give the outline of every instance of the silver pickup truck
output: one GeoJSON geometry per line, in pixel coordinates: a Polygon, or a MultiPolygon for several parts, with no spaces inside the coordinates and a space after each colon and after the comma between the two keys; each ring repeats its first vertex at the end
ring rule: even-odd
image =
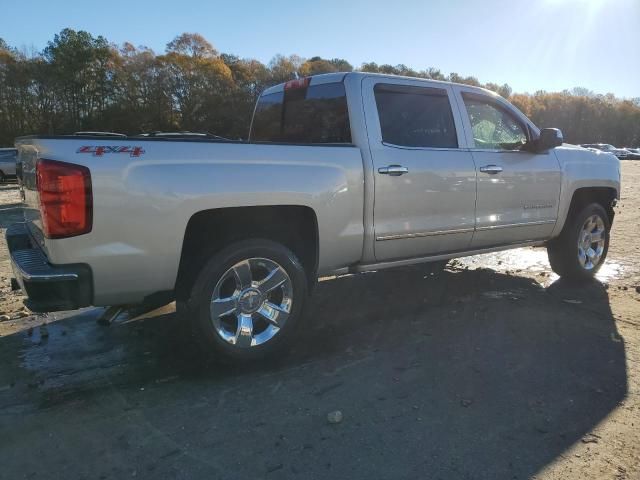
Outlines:
{"type": "Polygon", "coordinates": [[[27,296],[26,305],[34,311],[68,310],[88,306],[177,303],[179,311],[194,325],[196,336],[208,349],[237,360],[253,359],[277,352],[290,341],[301,321],[304,302],[319,276],[387,268],[530,245],[547,245],[551,267],[561,276],[579,281],[592,277],[606,258],[615,201],[620,195],[620,164],[614,155],[563,144],[559,129],[540,129],[503,98],[481,88],[427,80],[365,73],[340,73],[294,80],[265,90],[257,102],[247,143],[194,135],[123,136],[119,135],[37,136],[18,138],[20,180],[25,203],[25,222],[8,228],[7,238],[17,282],[27,296]]]}

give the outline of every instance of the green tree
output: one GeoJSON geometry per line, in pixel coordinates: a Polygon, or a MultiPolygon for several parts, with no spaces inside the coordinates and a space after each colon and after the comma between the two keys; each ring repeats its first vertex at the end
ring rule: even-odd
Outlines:
{"type": "Polygon", "coordinates": [[[328,60],[323,59],[319,57],[312,57],[311,59],[307,60],[302,64],[298,73],[302,76],[307,76],[335,72],[339,71],[337,66],[328,60]]]}
{"type": "Polygon", "coordinates": [[[292,55],[288,57],[281,55],[276,55],[269,63],[268,67],[270,72],[270,83],[275,85],[295,78],[304,62],[302,58],[296,55],[292,55]]]}
{"type": "Polygon", "coordinates": [[[167,53],[158,58],[165,75],[167,88],[170,92],[173,110],[178,128],[191,131],[211,131],[224,135],[230,128],[225,120],[224,109],[225,97],[233,91],[233,79],[231,70],[219,56],[212,46],[198,35],[188,34],[188,40],[185,40],[185,35],[181,35],[167,45],[167,53]]]}
{"type": "Polygon", "coordinates": [[[95,38],[87,32],[64,29],[61,33],[56,35],[43,51],[43,56],[49,66],[49,71],[53,80],[55,108],[63,111],[64,124],[59,126],[66,130],[98,128],[101,120],[100,116],[112,99],[112,90],[111,73],[112,61],[115,53],[105,38],[100,36],[95,38]]]}
{"type": "Polygon", "coordinates": [[[174,53],[195,58],[214,58],[218,56],[218,52],[202,35],[195,33],[183,33],[175,38],[167,44],[167,53],[174,53]]]}

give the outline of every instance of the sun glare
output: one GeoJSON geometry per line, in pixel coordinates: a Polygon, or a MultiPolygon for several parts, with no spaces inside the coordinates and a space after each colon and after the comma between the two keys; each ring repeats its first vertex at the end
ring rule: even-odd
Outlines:
{"type": "Polygon", "coordinates": [[[582,9],[586,8],[589,12],[593,12],[599,9],[606,4],[608,0],[543,0],[542,4],[549,6],[554,6],[569,7],[573,6],[578,7],[582,9]]]}
{"type": "Polygon", "coordinates": [[[583,5],[594,6],[598,7],[606,3],[608,0],[544,0],[544,3],[548,4],[557,5],[566,5],[575,4],[583,6],[583,5]]]}

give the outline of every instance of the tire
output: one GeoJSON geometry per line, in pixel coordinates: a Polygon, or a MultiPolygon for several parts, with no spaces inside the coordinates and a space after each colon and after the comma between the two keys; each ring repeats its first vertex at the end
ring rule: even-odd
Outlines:
{"type": "Polygon", "coordinates": [[[182,316],[188,316],[194,337],[204,355],[214,354],[218,359],[246,362],[282,354],[290,346],[301,321],[303,308],[307,295],[307,278],[300,262],[292,251],[281,244],[265,239],[253,239],[233,243],[210,257],[199,272],[191,290],[189,300],[180,306],[182,316]]]}
{"type": "Polygon", "coordinates": [[[611,224],[608,216],[602,205],[595,203],[590,203],[568,219],[559,237],[547,243],[547,248],[549,261],[554,272],[563,278],[578,282],[588,280],[594,277],[606,259],[608,250],[611,224]]]}

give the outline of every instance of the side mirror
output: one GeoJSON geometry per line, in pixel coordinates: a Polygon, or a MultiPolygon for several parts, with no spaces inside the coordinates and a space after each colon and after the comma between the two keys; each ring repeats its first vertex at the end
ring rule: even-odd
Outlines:
{"type": "Polygon", "coordinates": [[[546,151],[559,146],[563,145],[563,135],[560,129],[554,128],[545,128],[540,131],[540,136],[535,142],[535,150],[539,152],[546,151]]]}

